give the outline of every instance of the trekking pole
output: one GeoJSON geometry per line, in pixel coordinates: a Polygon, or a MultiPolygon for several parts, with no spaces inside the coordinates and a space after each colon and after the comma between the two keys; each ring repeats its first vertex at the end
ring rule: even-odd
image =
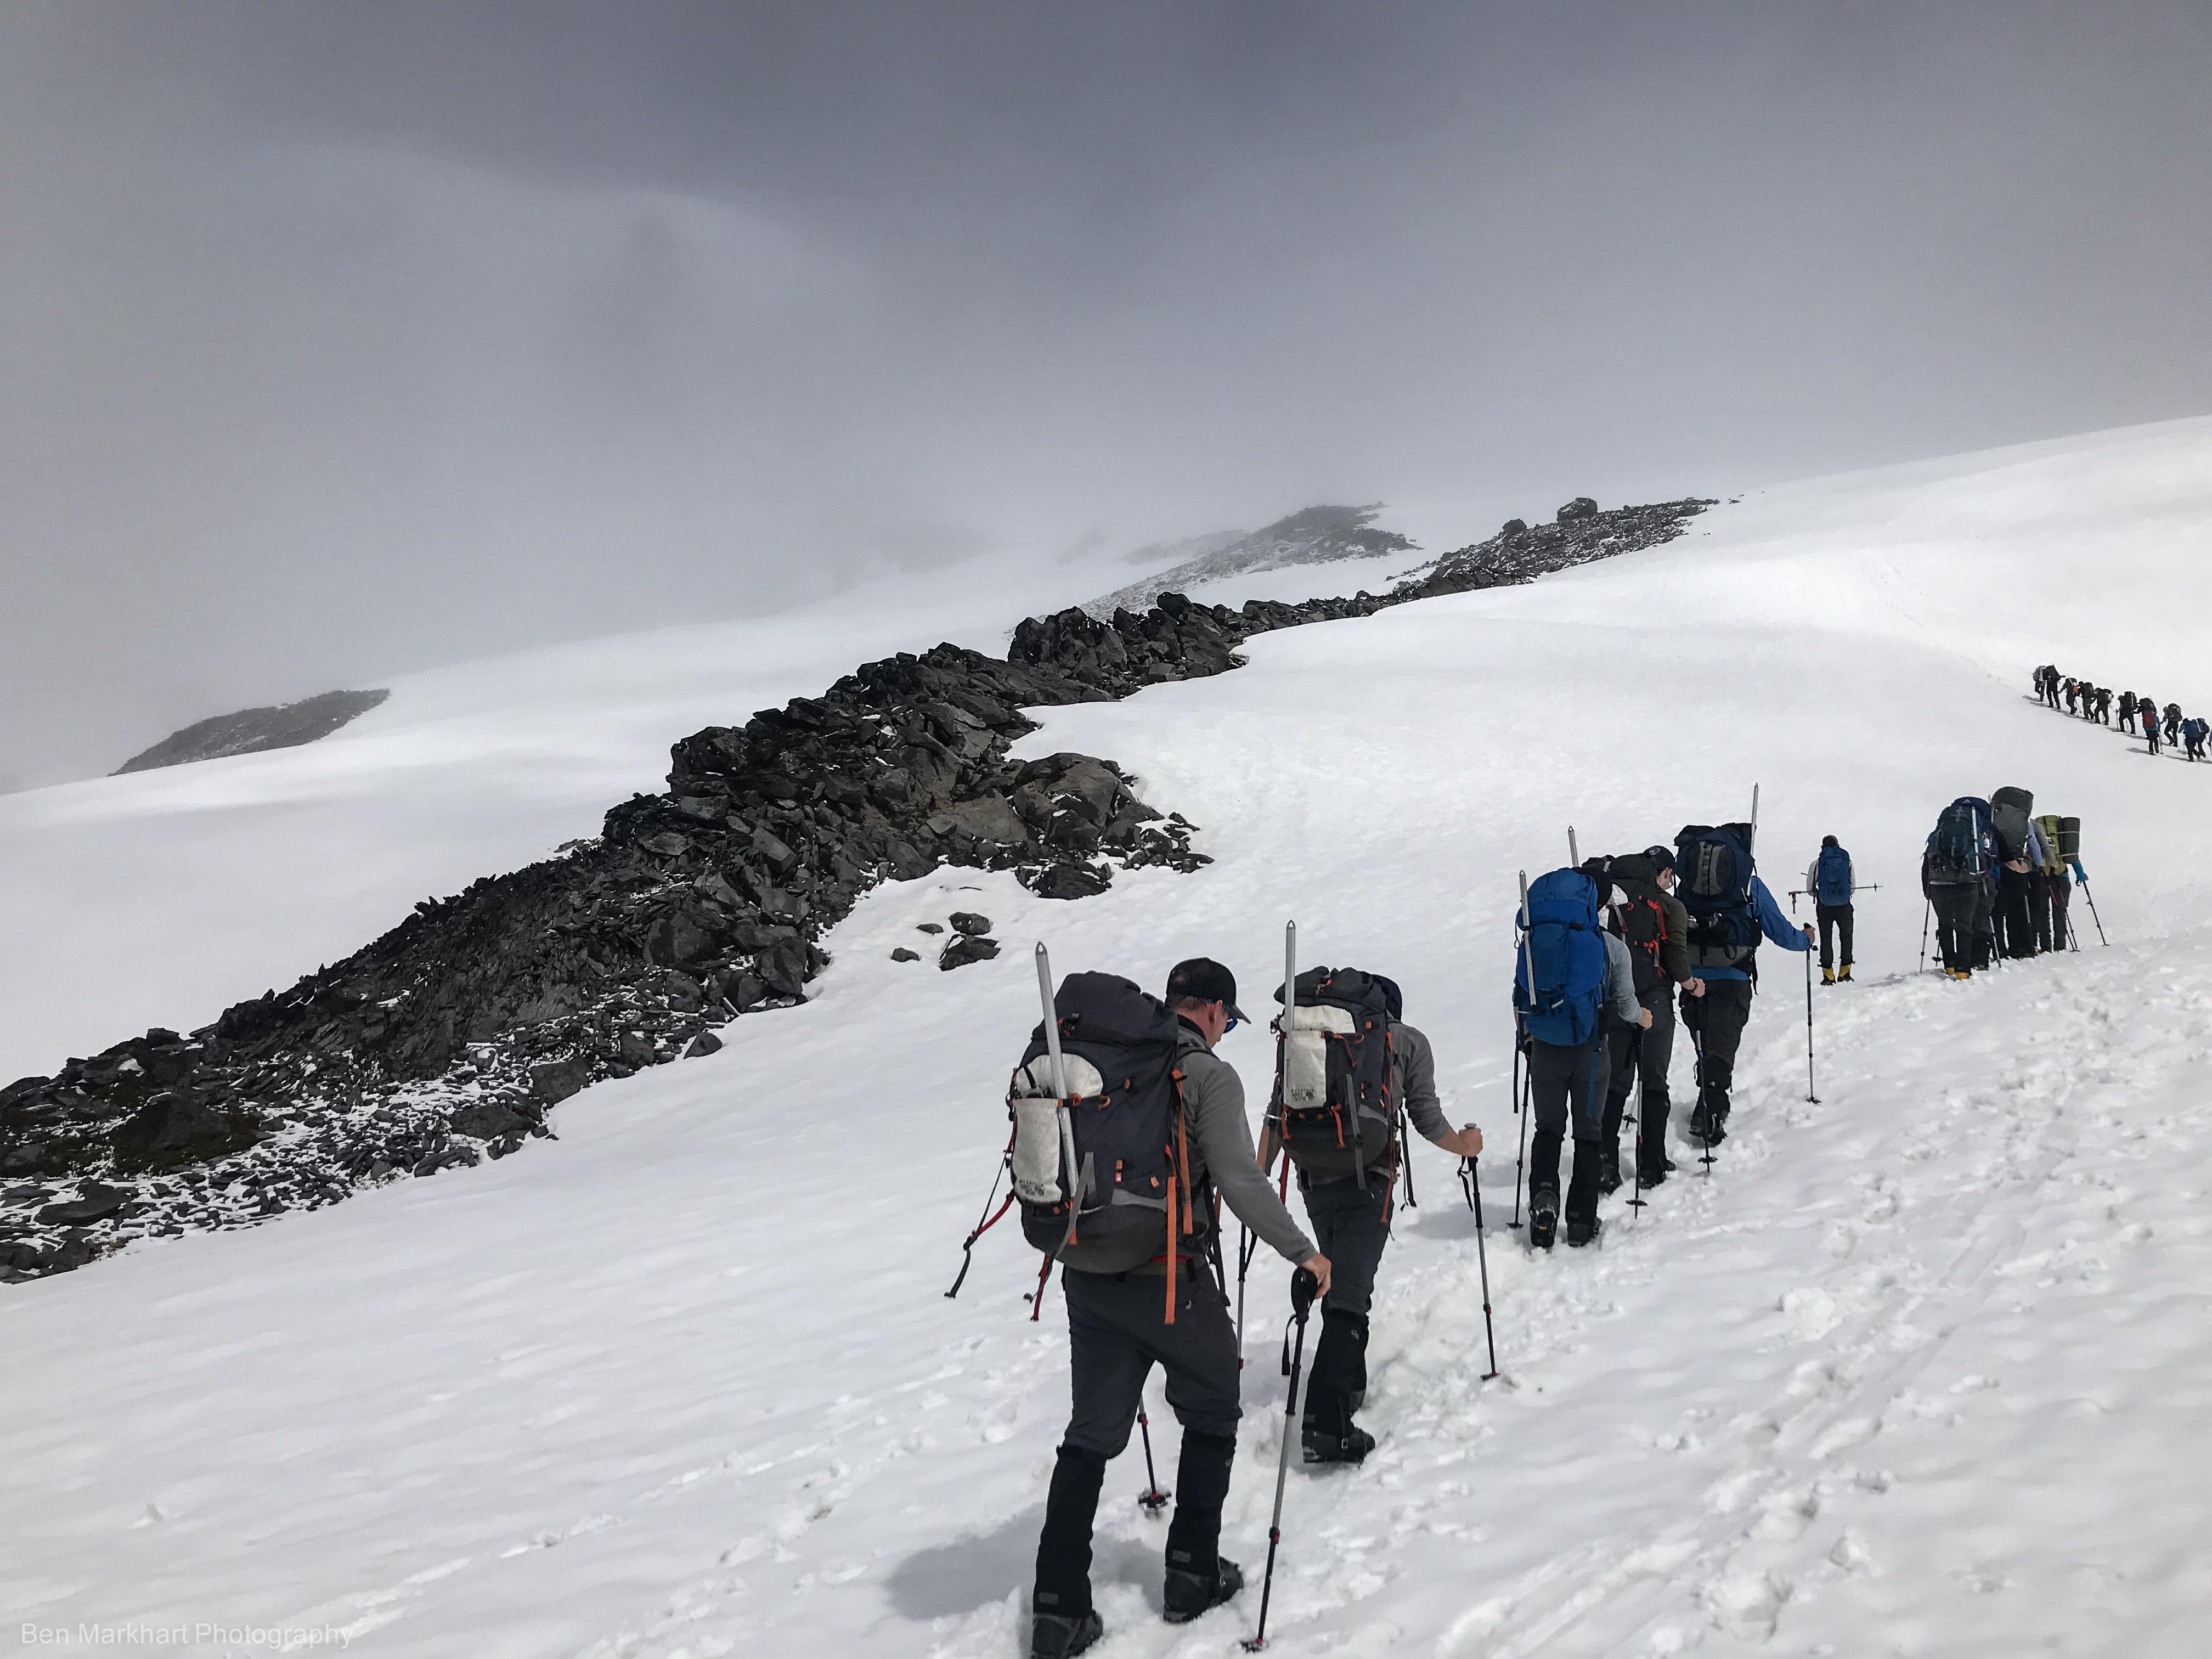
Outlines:
{"type": "Polygon", "coordinates": [[[1805,976],[1808,1048],[1808,1090],[1807,1099],[1809,1103],[1821,1103],[1816,1092],[1814,1070],[1814,1005],[1812,969],[1813,953],[1809,946],[1804,953],[1806,964],[1805,976]]]}
{"type": "Polygon", "coordinates": [[[1570,825],[1567,830],[1568,839],[1570,843],[1571,867],[1579,869],[1580,862],[1576,832],[1574,827],[1570,825]]]}
{"type": "Polygon", "coordinates": [[[1490,1285],[1487,1276],[1484,1226],[1479,1188],[1479,1168],[1474,1157],[1463,1159],[1460,1176],[1476,1223],[1479,1266],[1482,1291],[1482,1302],[1491,1368],[1480,1380],[1493,1380],[1498,1375],[1490,1285]]]}
{"type": "Polygon", "coordinates": [[[1917,971],[1924,973],[1926,962],[1929,927],[1932,914],[1932,899],[1924,899],[1923,921],[1923,931],[1920,953],[1920,966],[1917,971]]]}
{"type": "MultiPolygon", "coordinates": [[[[1516,1152],[1515,1206],[1511,1225],[1517,1228],[1521,1224],[1521,1196],[1528,1131],[1528,1112],[1524,1109],[1522,1022],[1516,1006],[1514,1037],[1515,1110],[1520,1120],[1520,1150],[1516,1152]]],[[[1521,982],[1533,1000],[1533,988],[1528,957],[1528,884],[1525,870],[1518,872],[1521,904],[1516,923],[1519,933],[1520,972],[1521,982]]]]}
{"type": "Polygon", "coordinates": [[[1256,1237],[1240,1221],[1240,1268],[1237,1283],[1237,1327],[1241,1370],[1244,1321],[1244,1302],[1246,1280],[1256,1243],[1256,1237]]]}
{"type": "Polygon", "coordinates": [[[1172,1494],[1159,1488],[1157,1480],[1146,1413],[1140,1402],[1138,1419],[1146,1464],[1147,1489],[1139,1498],[1139,1504],[1148,1516],[1157,1516],[1164,1512],[1172,1494]]]}
{"type": "Polygon", "coordinates": [[[2080,882],[2084,896],[2088,901],[2095,925],[2100,939],[2100,945],[2109,946],[2109,939],[2106,937],[2086,875],[2081,875],[2080,882]]]}
{"type": "Polygon", "coordinates": [[[1704,1126],[1700,1137],[1704,1149],[1700,1160],[1704,1167],[1702,1173],[1709,1179],[1714,1158],[1711,1149],[1711,1122],[1707,1096],[1706,1066],[1703,1054],[1701,1033],[1694,1025],[1691,1030],[1696,1058],[1696,1069],[1698,1086],[1697,1118],[1704,1126]]]}
{"type": "Polygon", "coordinates": [[[1000,1182],[1012,1168],[1012,1144],[1011,1140],[979,1216],[977,1223],[962,1245],[963,1260],[952,1286],[944,1293],[946,1299],[956,1298],[972,1265],[972,1249],[983,1234],[1000,1218],[1015,1200],[1012,1191],[995,1213],[992,1210],[992,1202],[996,1197],[1000,1182]]]}
{"type": "Polygon", "coordinates": [[[1399,1118],[1399,1142],[1403,1162],[1406,1183],[1406,1205],[1408,1209],[1419,1207],[1415,1196],[1410,1147],[1409,1130],[1405,1110],[1401,1105],[1399,1118]]]}
{"type": "Polygon", "coordinates": [[[1297,1409],[1304,1340],[1311,1305],[1319,1290],[1318,1282],[1311,1272],[1301,1267],[1293,1275],[1291,1298],[1296,1329],[1296,1345],[1290,1370],[1277,1487],[1270,1529],[1258,1626],[1255,1636],[1241,1644],[1246,1652],[1259,1652],[1266,1647],[1265,1631],[1279,1544],[1291,1443],[1297,1428],[1297,1409]]]}

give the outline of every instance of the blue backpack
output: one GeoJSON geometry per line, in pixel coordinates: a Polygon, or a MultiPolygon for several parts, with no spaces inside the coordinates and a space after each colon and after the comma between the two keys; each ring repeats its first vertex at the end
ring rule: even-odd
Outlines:
{"type": "Polygon", "coordinates": [[[1850,904],[1852,898],[1852,881],[1849,854],[1838,847],[1822,848],[1819,855],[1816,872],[1815,895],[1819,903],[1832,907],[1850,904]]]}
{"type": "Polygon", "coordinates": [[[1744,823],[1717,826],[1686,825],[1676,838],[1677,896],[1691,918],[1688,945],[1693,967],[1739,968],[1752,957],[1762,937],[1751,895],[1755,866],[1750,847],[1751,826],[1744,823]]]}
{"type": "Polygon", "coordinates": [[[1516,955],[1514,1006],[1523,1029],[1536,1041],[1569,1048],[1590,1043],[1597,1033],[1607,956],[1600,925],[1597,888],[1591,878],[1577,870],[1564,867],[1544,875],[1530,886],[1522,934],[1516,955]]]}

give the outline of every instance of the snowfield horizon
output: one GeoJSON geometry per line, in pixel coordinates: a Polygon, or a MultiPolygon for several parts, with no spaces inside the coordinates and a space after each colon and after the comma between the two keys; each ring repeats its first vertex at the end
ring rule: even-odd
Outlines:
{"type": "MultiPolygon", "coordinates": [[[[2028,674],[2047,660],[2201,710],[2212,572],[2212,417],[1755,489],[1686,520],[1679,537],[1543,577],[1244,637],[1241,667],[1095,700],[1028,706],[1004,764],[1105,757],[1132,797],[1187,820],[1202,868],[1139,862],[1070,903],[1000,868],[936,867],[857,890],[802,1004],[720,1026],[719,1050],[570,1094],[528,1155],[386,1185],[251,1228],[139,1241],[93,1268],[0,1287],[11,1411],[0,1432],[0,1505],[12,1528],[0,1627],[331,1631],[349,1651],[406,1656],[1016,1654],[1045,1484],[1067,1404],[1060,1292],[1030,1320],[1036,1260],[1006,1227],[984,1237],[960,1299],[944,1298],[1005,1137],[1004,1080],[1036,1017],[1030,947],[1158,989],[1170,963],[1204,954],[1268,987],[1291,918],[1311,958],[1391,975],[1435,1048],[1446,1112],[1491,1137],[1480,1169],[1501,1376],[1487,1382],[1474,1233],[1447,1158],[1422,1144],[1374,1310],[1364,1467],[1291,1479],[1268,1649],[1342,1655],[2195,1654],[2212,1571],[2198,1478],[2212,1455],[2211,928],[2203,769],[2038,706],[2028,674]],[[1771,964],[1737,1066],[1736,1111],[1709,1180],[1691,1160],[1633,1216],[1614,1195],[1595,1249],[1538,1255],[1512,1229],[1510,981],[1516,874],[1649,843],[1737,815],[1759,786],[1760,869],[1781,895],[1830,832],[1881,890],[1858,905],[1857,983],[1818,992],[1821,1102],[1806,1100],[1800,964],[1771,964]],[[1943,803],[2004,784],[2083,821],[2083,855],[2111,940],[1954,985],[1919,973],[1919,848],[1943,803]],[[987,915],[1001,954],[944,974],[912,953],[956,912],[987,915]]],[[[160,1022],[180,1028],[367,940],[408,904],[595,833],[598,809],[658,781],[672,738],[801,693],[927,635],[981,647],[1097,574],[1064,572],[958,593],[904,583],[846,613],[575,647],[396,682],[389,702],[316,745],[0,799],[12,932],[0,1068],[9,1078],[160,1022]]],[[[1095,1571],[1108,1659],[1233,1653],[1257,1595],[1179,1628],[1158,1619],[1161,1524],[1140,1510],[1135,1450],[1109,1467],[1095,1571]]],[[[1243,1419],[1222,1547],[1257,1575],[1279,1442],[1285,1271],[1263,1257],[1250,1285],[1243,1419]]],[[[1219,1049],[1261,1097],[1272,1064],[1265,1031],[1235,1031],[1219,1049]]],[[[1152,1432],[1169,1468],[1177,1431],[1154,1386],[1152,1432]]]]}

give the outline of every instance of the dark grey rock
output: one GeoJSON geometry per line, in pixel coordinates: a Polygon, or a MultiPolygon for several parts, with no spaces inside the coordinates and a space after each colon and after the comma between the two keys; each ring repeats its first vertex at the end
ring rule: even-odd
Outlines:
{"type": "Polygon", "coordinates": [[[926,922],[917,925],[917,930],[931,934],[942,934],[945,930],[943,925],[933,922],[926,922]]]}
{"type": "Polygon", "coordinates": [[[684,1051],[684,1058],[701,1057],[720,1052],[724,1046],[720,1039],[712,1030],[702,1030],[694,1037],[684,1051]]]}
{"type": "Polygon", "coordinates": [[[449,1125],[453,1133],[483,1140],[490,1140],[511,1134],[520,1135],[527,1132],[532,1121],[499,1099],[486,1097],[471,1102],[452,1119],[449,1125]]]}
{"type": "Polygon", "coordinates": [[[253,1145],[260,1134],[252,1119],[246,1113],[223,1110],[191,1096],[161,1095],[147,1102],[112,1134],[111,1148],[115,1168],[131,1173],[155,1173],[189,1164],[204,1163],[253,1145]]]}
{"type": "Polygon", "coordinates": [[[126,761],[115,775],[302,744],[323,738],[389,698],[388,690],[361,691],[332,691],[289,704],[252,708],[203,720],[183,728],[126,761]]]}
{"type": "Polygon", "coordinates": [[[115,1218],[133,1199],[130,1189],[112,1187],[94,1182],[87,1182],[76,1199],[47,1206],[36,1212],[34,1218],[41,1226],[78,1227],[115,1218]]]}
{"type": "Polygon", "coordinates": [[[1592,497],[1577,495],[1558,510],[1556,519],[1560,523],[1570,523],[1595,517],[1599,512],[1598,503],[1592,497]]]}
{"type": "Polygon", "coordinates": [[[893,949],[890,954],[892,961],[901,963],[910,963],[921,960],[920,953],[901,945],[893,949]]]}
{"type": "Polygon", "coordinates": [[[1000,955],[1000,946],[996,940],[963,933],[952,939],[939,954],[938,963],[940,970],[948,970],[973,963],[993,958],[1000,955]]]}
{"type": "Polygon", "coordinates": [[[948,918],[951,927],[957,934],[981,936],[987,934],[991,931],[992,923],[988,918],[975,913],[961,912],[953,914],[948,918]]]}
{"type": "Polygon", "coordinates": [[[528,1085],[534,1097],[546,1106],[556,1104],[581,1091],[591,1081],[589,1067],[580,1059],[568,1058],[532,1065],[528,1071],[528,1085]]]}

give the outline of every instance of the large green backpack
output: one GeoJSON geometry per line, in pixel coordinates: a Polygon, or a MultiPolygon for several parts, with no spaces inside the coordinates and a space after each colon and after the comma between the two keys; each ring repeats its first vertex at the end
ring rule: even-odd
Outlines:
{"type": "Polygon", "coordinates": [[[2042,869],[2045,873],[2055,875],[2063,872],[2064,866],[2060,851],[2060,818],[2056,815],[2039,815],[2034,821],[2043,844],[2044,856],[2042,869]]]}

